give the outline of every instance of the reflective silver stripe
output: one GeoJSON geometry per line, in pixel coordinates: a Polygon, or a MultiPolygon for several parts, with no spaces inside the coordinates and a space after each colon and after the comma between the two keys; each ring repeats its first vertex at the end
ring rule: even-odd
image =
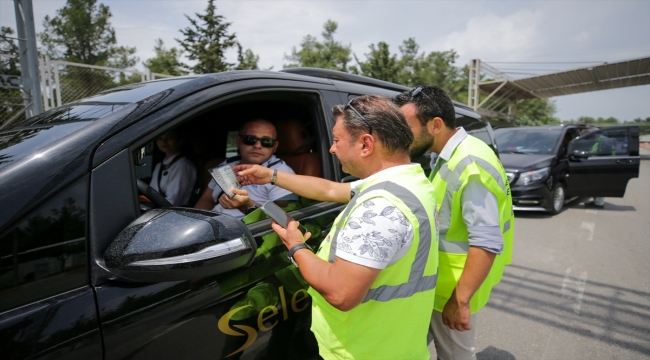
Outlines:
{"type": "Polygon", "coordinates": [[[427,291],[435,288],[437,283],[438,274],[436,271],[436,274],[431,276],[425,276],[412,283],[410,278],[409,283],[396,286],[381,286],[378,288],[369,290],[363,303],[373,300],[382,302],[386,302],[392,299],[403,298],[407,298],[417,293],[427,291]]]}
{"type": "Polygon", "coordinates": [[[446,241],[445,236],[441,234],[439,240],[439,244],[438,249],[442,252],[454,254],[467,254],[470,246],[469,242],[453,241],[446,241]]]}
{"type": "Polygon", "coordinates": [[[509,229],[510,231],[511,221],[512,220],[508,220],[504,225],[503,232],[501,233],[506,233],[509,229]]]}
{"type": "Polygon", "coordinates": [[[364,303],[370,300],[383,301],[387,301],[397,298],[405,298],[419,292],[430,290],[435,288],[437,281],[437,274],[429,276],[424,276],[425,269],[429,256],[433,234],[433,228],[424,206],[417,196],[407,189],[393,182],[387,182],[371,186],[366,190],[373,190],[377,188],[382,188],[402,200],[407,207],[413,212],[419,222],[420,238],[414,261],[412,265],[408,283],[394,286],[385,285],[375,289],[370,289],[363,301],[364,303]]]}
{"type": "MultiPolygon", "coordinates": [[[[411,266],[411,270],[409,275],[409,279],[407,283],[393,286],[385,285],[368,291],[363,303],[373,300],[385,302],[392,299],[409,297],[416,293],[433,289],[435,288],[437,281],[437,274],[429,276],[424,276],[424,272],[426,267],[429,255],[433,233],[432,225],[428,217],[424,206],[417,196],[407,189],[402,186],[392,182],[388,181],[372,185],[359,193],[348,205],[341,220],[347,218],[351,210],[362,195],[368,192],[376,190],[383,190],[392,194],[404,202],[404,203],[413,213],[416,217],[419,223],[420,232],[420,240],[414,261],[411,266]]],[[[336,247],[336,239],[341,228],[338,225],[333,237],[329,255],[330,262],[334,262],[336,247]]]]}
{"type": "Polygon", "coordinates": [[[439,172],[442,179],[447,183],[444,196],[439,213],[439,232],[446,233],[449,228],[451,220],[451,206],[453,193],[458,191],[462,185],[460,178],[467,167],[472,163],[476,163],[493,177],[499,185],[504,193],[507,193],[507,189],[499,171],[487,161],[471,155],[469,155],[458,162],[454,170],[450,170],[447,162],[443,164],[439,172]]]}

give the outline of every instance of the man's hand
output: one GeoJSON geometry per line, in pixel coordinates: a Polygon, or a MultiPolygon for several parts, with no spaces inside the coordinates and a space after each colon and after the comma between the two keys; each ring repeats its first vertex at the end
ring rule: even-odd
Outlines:
{"type": "Polygon", "coordinates": [[[246,190],[233,188],[231,190],[235,195],[230,199],[224,192],[219,199],[219,203],[223,208],[228,209],[239,209],[243,213],[245,213],[247,209],[255,204],[255,202],[249,198],[248,194],[246,190]]]}
{"type": "Polygon", "coordinates": [[[298,221],[294,220],[290,220],[288,224],[286,229],[279,224],[275,221],[272,222],[272,228],[278,235],[281,238],[287,249],[291,249],[295,245],[303,243],[308,240],[311,236],[311,232],[307,232],[304,237],[298,228],[298,221]]]}
{"type": "Polygon", "coordinates": [[[470,316],[471,312],[469,304],[473,295],[479,288],[489,273],[496,255],[482,248],[474,246],[470,246],[464,269],[455,288],[445,306],[442,313],[443,323],[453,330],[462,331],[471,330],[470,321],[470,316]]]}
{"type": "Polygon", "coordinates": [[[470,321],[470,315],[471,313],[469,303],[463,303],[459,301],[456,296],[456,291],[454,290],[450,298],[445,305],[442,314],[442,320],[445,325],[454,330],[461,331],[471,330],[470,321]]]}
{"type": "Polygon", "coordinates": [[[247,185],[254,184],[263,185],[271,182],[274,170],[269,168],[263,167],[259,165],[243,164],[233,166],[233,170],[238,177],[238,181],[243,185],[247,185]]]}

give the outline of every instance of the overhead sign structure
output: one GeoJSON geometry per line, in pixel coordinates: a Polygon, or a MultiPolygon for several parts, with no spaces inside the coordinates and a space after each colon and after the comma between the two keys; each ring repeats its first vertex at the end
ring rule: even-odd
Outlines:
{"type": "Polygon", "coordinates": [[[469,95],[468,105],[481,114],[504,119],[510,121],[514,119],[514,106],[517,101],[538,98],[546,98],[565,95],[650,84],[650,57],[612,63],[605,63],[601,65],[583,67],[566,71],[515,80],[508,77],[501,72],[477,59],[471,61],[470,66],[469,95]],[[480,82],[480,73],[485,73],[494,80],[480,82]],[[488,95],[479,103],[479,94],[488,95]],[[508,113],[503,113],[506,108],[508,113]]]}

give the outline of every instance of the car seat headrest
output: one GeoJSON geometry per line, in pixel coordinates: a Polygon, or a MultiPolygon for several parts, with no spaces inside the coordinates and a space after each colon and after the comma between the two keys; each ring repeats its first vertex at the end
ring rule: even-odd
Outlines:
{"type": "Polygon", "coordinates": [[[296,155],[309,153],[311,149],[311,137],[308,131],[300,121],[295,119],[280,120],[275,124],[278,132],[277,136],[279,143],[278,147],[276,151],[276,155],[296,155]]]}

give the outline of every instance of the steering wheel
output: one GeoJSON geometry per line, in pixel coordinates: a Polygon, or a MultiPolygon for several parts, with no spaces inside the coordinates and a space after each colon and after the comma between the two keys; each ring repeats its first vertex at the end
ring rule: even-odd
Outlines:
{"type": "Polygon", "coordinates": [[[138,178],[137,182],[137,186],[139,194],[143,195],[150,199],[154,205],[159,208],[167,208],[172,207],[168,200],[146,183],[138,178]]]}

